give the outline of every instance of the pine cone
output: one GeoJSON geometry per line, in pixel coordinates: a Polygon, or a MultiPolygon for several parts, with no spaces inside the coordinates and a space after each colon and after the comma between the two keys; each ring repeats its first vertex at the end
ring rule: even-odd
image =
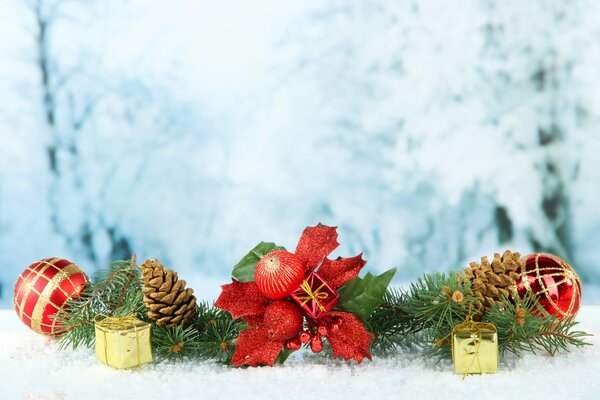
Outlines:
{"type": "Polygon", "coordinates": [[[186,281],[178,278],[177,273],[171,270],[167,269],[155,259],[146,261],[141,265],[142,275],[142,280],[145,282],[142,289],[144,294],[143,300],[148,310],[148,317],[156,321],[157,325],[170,326],[174,326],[183,323],[187,323],[193,315],[196,305],[196,301],[192,288],[185,288],[186,281]]]}
{"type": "Polygon", "coordinates": [[[494,258],[491,264],[485,256],[481,258],[481,265],[475,262],[471,262],[469,267],[465,270],[465,278],[471,281],[473,290],[476,298],[477,313],[482,313],[489,309],[494,303],[500,301],[503,297],[510,298],[516,288],[515,282],[518,277],[521,266],[520,253],[506,250],[502,256],[497,253],[494,254],[494,258]]]}

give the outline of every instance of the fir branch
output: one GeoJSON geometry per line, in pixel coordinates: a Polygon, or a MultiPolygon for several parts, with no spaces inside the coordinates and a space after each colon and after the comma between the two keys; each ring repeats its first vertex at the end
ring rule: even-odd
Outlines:
{"type": "Polygon", "coordinates": [[[389,290],[382,304],[370,317],[368,324],[375,337],[373,348],[376,352],[386,352],[398,347],[425,349],[427,354],[444,357],[450,354],[449,335],[455,324],[462,322],[473,307],[475,300],[469,284],[458,273],[442,274],[425,274],[410,286],[407,291],[389,290]]]}
{"type": "Polygon", "coordinates": [[[590,335],[582,331],[574,330],[578,323],[570,320],[563,320],[559,321],[552,315],[543,315],[541,307],[534,296],[528,296],[524,299],[513,301],[504,298],[501,303],[495,303],[486,314],[484,319],[496,325],[498,332],[499,350],[501,354],[512,353],[518,356],[524,351],[535,352],[543,350],[554,356],[558,351],[568,351],[572,347],[582,347],[590,344],[584,340],[590,335]]]}
{"type": "Polygon", "coordinates": [[[191,322],[196,328],[200,332],[206,331],[209,325],[213,325],[216,321],[221,319],[225,320],[232,319],[229,313],[221,309],[215,307],[207,302],[198,302],[196,311],[191,320],[191,322]]]}
{"type": "Polygon", "coordinates": [[[175,359],[182,360],[186,357],[191,359],[195,356],[198,337],[198,332],[194,326],[189,326],[185,328],[181,325],[173,327],[166,327],[153,324],[152,329],[152,344],[154,351],[154,355],[159,359],[166,359],[171,360],[175,359]]]}
{"type": "MultiPolygon", "coordinates": [[[[199,303],[188,325],[169,328],[160,326],[147,318],[143,296],[140,272],[133,259],[113,262],[109,270],[99,272],[92,283],[87,286],[79,297],[69,300],[68,305],[57,316],[68,331],[58,339],[61,347],[93,346],[95,339],[94,319],[99,315],[114,316],[134,315],[152,324],[152,345],[157,359],[185,359],[214,360],[228,365],[231,361],[239,333],[248,327],[244,321],[231,319],[230,314],[205,302],[199,303]]],[[[406,290],[388,289],[381,305],[373,311],[365,324],[374,335],[372,350],[376,353],[385,353],[401,347],[425,350],[424,356],[434,356],[438,359],[451,357],[451,332],[455,325],[462,322],[472,312],[476,300],[469,282],[456,273],[444,274],[425,274],[406,290]]],[[[540,305],[532,295],[524,300],[514,302],[506,299],[496,304],[483,316],[485,321],[495,324],[498,331],[499,349],[502,354],[509,352],[519,355],[523,352],[545,351],[552,355],[559,351],[587,345],[585,332],[574,330],[577,323],[567,320],[558,322],[554,316],[540,317],[540,305]]]]}
{"type": "Polygon", "coordinates": [[[436,273],[432,274],[425,274],[410,286],[404,308],[411,310],[413,317],[422,322],[425,328],[433,329],[436,333],[442,334],[459,322],[463,321],[468,313],[473,307],[475,299],[471,292],[470,285],[462,279],[460,275],[455,273],[445,274],[436,273]]]}
{"type": "Polygon", "coordinates": [[[193,357],[202,360],[214,360],[221,363],[229,364],[235,350],[236,344],[235,344],[241,330],[246,329],[248,325],[242,320],[233,320],[229,313],[206,302],[199,302],[195,312],[190,322],[190,326],[194,329],[197,334],[196,338],[193,342],[193,357]]]}
{"type": "Polygon", "coordinates": [[[221,318],[213,320],[207,325],[206,330],[201,333],[196,346],[198,356],[203,359],[212,359],[222,363],[229,364],[235,350],[235,343],[239,335],[240,331],[244,329],[246,324],[242,321],[238,320],[234,320],[230,318],[221,318]]]}
{"type": "Polygon", "coordinates": [[[98,315],[119,316],[135,315],[141,317],[145,312],[143,301],[143,294],[141,290],[140,272],[135,263],[135,257],[130,260],[113,261],[109,270],[99,271],[95,276],[93,282],[85,287],[80,296],[70,299],[65,307],[56,316],[61,322],[67,331],[58,340],[61,348],[71,347],[76,348],[80,346],[91,347],[95,342],[95,334],[94,321],[98,315]]]}
{"type": "Polygon", "coordinates": [[[407,294],[400,290],[396,289],[388,289],[380,306],[374,310],[367,322],[367,326],[370,332],[374,333],[374,340],[372,346],[374,351],[378,353],[386,353],[391,351],[398,347],[413,347],[411,342],[406,338],[410,335],[423,330],[423,323],[414,319],[411,311],[404,308],[407,294]]]}

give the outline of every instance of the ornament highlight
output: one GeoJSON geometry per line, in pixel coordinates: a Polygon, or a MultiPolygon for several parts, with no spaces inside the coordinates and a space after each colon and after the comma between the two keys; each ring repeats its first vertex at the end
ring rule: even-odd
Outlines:
{"type": "Polygon", "coordinates": [[[57,336],[65,332],[55,315],[64,307],[66,301],[78,295],[89,281],[88,277],[77,265],[63,258],[48,258],[33,263],[19,276],[14,289],[14,305],[19,318],[34,331],[40,334],[51,336],[57,336]]]}
{"type": "Polygon", "coordinates": [[[300,259],[297,255],[284,250],[273,250],[259,260],[256,266],[255,277],[255,281],[261,293],[271,299],[281,299],[289,296],[290,293],[300,285],[304,276],[304,268],[300,259]]]}
{"type": "Polygon", "coordinates": [[[516,289],[521,299],[529,293],[534,294],[546,313],[560,320],[567,318],[571,320],[575,318],[580,308],[582,292],[580,278],[574,270],[566,261],[555,255],[542,253],[535,253],[522,258],[520,274],[516,282],[516,289]]]}

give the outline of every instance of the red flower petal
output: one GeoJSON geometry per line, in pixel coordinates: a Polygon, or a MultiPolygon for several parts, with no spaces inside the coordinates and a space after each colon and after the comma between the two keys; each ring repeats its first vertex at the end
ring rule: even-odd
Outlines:
{"type": "Polygon", "coordinates": [[[303,232],[296,248],[295,253],[302,261],[306,270],[314,270],[334,249],[338,247],[336,227],[330,227],[320,224],[314,227],[307,227],[303,232]]]}
{"type": "Polygon", "coordinates": [[[329,284],[334,290],[339,288],[349,281],[357,277],[362,268],[366,265],[366,261],[362,259],[362,253],[354,257],[348,258],[340,258],[333,260],[325,259],[318,271],[319,276],[329,284]]]}
{"type": "Polygon", "coordinates": [[[255,314],[257,315],[253,315],[243,316],[242,318],[248,325],[248,327],[255,327],[261,325],[263,321],[263,314],[255,314]]]}
{"type": "Polygon", "coordinates": [[[374,336],[367,332],[364,325],[358,317],[350,313],[344,312],[331,312],[330,316],[337,316],[342,318],[342,322],[337,332],[330,332],[327,337],[329,343],[335,358],[341,357],[346,360],[353,359],[360,363],[365,357],[371,360],[370,347],[374,336]]]}
{"type": "Polygon", "coordinates": [[[283,347],[284,341],[273,341],[268,338],[266,329],[260,327],[253,329],[241,332],[235,352],[232,359],[232,365],[237,366],[248,365],[254,367],[262,365],[267,365],[272,366],[276,360],[283,347]]]}
{"type": "Polygon", "coordinates": [[[248,315],[263,314],[267,305],[272,301],[260,293],[255,282],[244,283],[233,280],[231,284],[222,285],[222,290],[221,294],[215,303],[215,306],[228,311],[234,319],[248,315]]]}

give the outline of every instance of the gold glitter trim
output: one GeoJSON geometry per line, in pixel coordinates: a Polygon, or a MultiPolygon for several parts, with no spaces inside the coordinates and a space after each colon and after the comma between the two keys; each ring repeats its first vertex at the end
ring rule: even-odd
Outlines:
{"type": "MultiPolygon", "coordinates": [[[[81,272],[80,268],[72,263],[61,269],[57,269],[57,273],[49,283],[44,287],[43,292],[39,294],[39,298],[36,304],[31,317],[32,319],[32,328],[38,332],[42,332],[41,329],[42,325],[50,328],[53,334],[56,323],[56,319],[52,319],[52,325],[42,324],[43,314],[47,305],[50,304],[57,309],[57,312],[62,309],[62,305],[59,306],[51,301],[50,297],[65,279],[68,279],[72,282],[69,277],[76,273],[81,272]]],[[[34,288],[31,289],[37,292],[34,288]]],[[[67,296],[68,299],[71,296],[67,296]]]]}
{"type": "MultiPolygon", "coordinates": [[[[581,302],[581,295],[580,280],[577,274],[570,265],[560,258],[551,254],[545,253],[540,253],[535,255],[535,277],[541,289],[536,295],[539,297],[543,296],[552,306],[556,310],[557,314],[561,314],[563,317],[572,318],[577,314],[574,311],[575,307],[575,303],[578,298],[581,302]],[[572,281],[574,293],[571,297],[570,303],[567,310],[563,311],[548,293],[552,290],[567,282],[572,281]],[[556,262],[559,266],[549,266],[540,268],[539,261],[539,257],[546,257],[551,259],[556,262]],[[546,277],[555,277],[558,276],[564,276],[564,279],[555,282],[547,288],[543,280],[546,277]],[[552,271],[552,273],[541,274],[546,271],[552,271]]],[[[521,263],[521,278],[527,277],[526,263],[521,263]]],[[[526,290],[531,290],[529,280],[523,281],[526,290]]],[[[550,316],[550,313],[544,309],[543,311],[546,316],[550,316]]]]}
{"type": "MultiPolygon", "coordinates": [[[[18,313],[21,320],[23,319],[24,310],[24,306],[29,296],[29,294],[33,289],[36,294],[38,290],[34,290],[34,287],[38,280],[42,277],[47,280],[48,280],[43,274],[50,266],[54,267],[54,265],[44,260],[35,263],[35,267],[39,267],[40,262],[44,264],[40,271],[34,269],[29,266],[25,271],[29,270],[32,274],[36,275],[33,280],[29,279],[21,285],[17,294],[14,300],[21,293],[21,289],[25,286],[29,289],[24,293],[22,298],[21,303],[18,307],[19,309],[18,313]]],[[[51,260],[54,261],[58,259],[56,258],[51,260]]],[[[32,319],[32,316],[27,316],[31,319],[32,319]]],[[[33,326],[33,319],[32,324],[33,326]]],[[[21,278],[22,279],[22,273],[21,278]]]]}

